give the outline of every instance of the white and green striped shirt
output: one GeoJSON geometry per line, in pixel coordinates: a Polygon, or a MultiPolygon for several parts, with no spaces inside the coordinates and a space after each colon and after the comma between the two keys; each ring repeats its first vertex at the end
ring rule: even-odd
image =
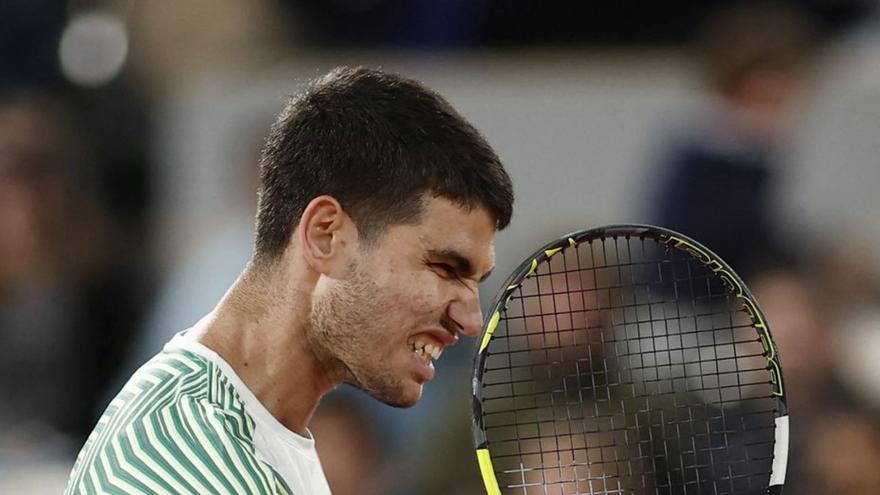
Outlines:
{"type": "Polygon", "coordinates": [[[330,491],[315,450],[313,439],[300,436],[285,428],[264,408],[227,363],[214,352],[190,338],[183,332],[167,344],[163,351],[138,370],[107,408],[78,455],[65,494],[256,494],[329,495],[330,491]]]}

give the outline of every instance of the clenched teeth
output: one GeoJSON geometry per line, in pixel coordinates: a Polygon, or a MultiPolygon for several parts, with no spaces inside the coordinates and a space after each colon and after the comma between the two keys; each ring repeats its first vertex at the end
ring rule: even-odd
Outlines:
{"type": "Polygon", "coordinates": [[[433,361],[437,361],[442,354],[443,350],[440,346],[437,346],[433,344],[421,342],[414,342],[412,345],[412,350],[421,357],[430,356],[433,361]]]}

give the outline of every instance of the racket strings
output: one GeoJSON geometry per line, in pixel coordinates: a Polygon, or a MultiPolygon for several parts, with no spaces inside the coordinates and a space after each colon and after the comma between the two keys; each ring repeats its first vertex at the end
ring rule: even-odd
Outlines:
{"type": "Polygon", "coordinates": [[[717,276],[693,258],[649,239],[610,238],[581,244],[554,256],[521,285],[507,305],[490,346],[483,373],[483,420],[499,480],[509,493],[738,493],[765,485],[772,451],[774,406],[768,381],[767,363],[757,335],[741,305],[717,276]]]}

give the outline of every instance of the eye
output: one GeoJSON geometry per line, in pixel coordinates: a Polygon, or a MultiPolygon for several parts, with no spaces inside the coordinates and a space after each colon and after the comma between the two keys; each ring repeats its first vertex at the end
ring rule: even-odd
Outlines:
{"type": "Polygon", "coordinates": [[[430,266],[444,278],[458,278],[458,275],[454,267],[446,263],[431,263],[430,266]]]}

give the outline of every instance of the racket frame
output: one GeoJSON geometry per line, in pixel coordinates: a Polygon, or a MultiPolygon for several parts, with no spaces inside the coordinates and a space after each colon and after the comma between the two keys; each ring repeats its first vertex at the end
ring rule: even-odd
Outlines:
{"type": "Polygon", "coordinates": [[[761,341],[771,378],[772,395],[776,401],[776,409],[774,455],[769,486],[766,493],[770,495],[781,495],[786,474],[789,442],[789,430],[788,411],[780,356],[763,312],[746,285],[727,263],[709,249],[697,241],[677,232],[660,227],[644,224],[616,224],[572,232],[546,244],[523,261],[505,281],[493,302],[485,319],[474,361],[472,382],[473,412],[473,435],[478,463],[487,495],[502,495],[494,471],[483,418],[482,395],[482,377],[487,357],[491,354],[489,347],[502,315],[515,293],[525,281],[535,274],[539,266],[569,248],[575,248],[582,243],[609,238],[629,238],[652,239],[671,248],[686,252],[692,258],[702,263],[723,280],[727,289],[741,301],[761,341]]]}

